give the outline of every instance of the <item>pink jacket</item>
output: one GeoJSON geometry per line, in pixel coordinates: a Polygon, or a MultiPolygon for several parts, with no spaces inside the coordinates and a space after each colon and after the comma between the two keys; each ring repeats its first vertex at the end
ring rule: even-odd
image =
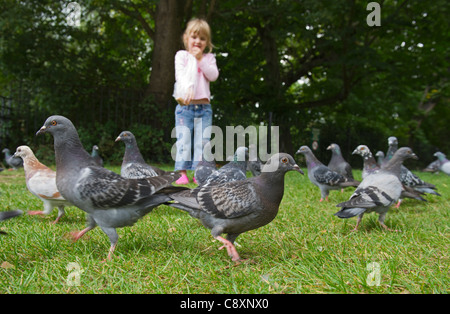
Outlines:
{"type": "MultiPolygon", "coordinates": [[[[206,99],[210,100],[211,95],[210,90],[210,82],[217,80],[219,73],[216,63],[215,57],[212,53],[208,53],[203,55],[203,57],[201,61],[197,63],[198,67],[197,87],[193,99],[206,99]]],[[[189,52],[185,50],[181,50],[176,53],[175,58],[175,77],[177,81],[183,72],[187,64],[188,56],[189,52]]]]}

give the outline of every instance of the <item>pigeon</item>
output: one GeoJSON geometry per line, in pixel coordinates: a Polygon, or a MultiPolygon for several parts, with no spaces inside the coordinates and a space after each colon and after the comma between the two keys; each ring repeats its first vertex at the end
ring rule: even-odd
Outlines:
{"type": "Polygon", "coordinates": [[[336,190],[347,187],[352,186],[357,187],[360,182],[355,180],[349,179],[338,173],[329,169],[329,168],[321,163],[315,156],[311,150],[308,146],[301,146],[297,152],[297,154],[301,154],[305,155],[308,172],[308,177],[313,184],[320,188],[321,194],[320,203],[324,200],[328,201],[329,190],[336,190]]]}
{"type": "Polygon", "coordinates": [[[399,199],[402,192],[402,184],[399,179],[402,162],[409,158],[419,159],[417,157],[409,147],[401,147],[394,155],[391,159],[382,166],[379,172],[371,174],[364,179],[352,195],[348,201],[335,205],[342,208],[335,215],[340,218],[350,218],[358,215],[357,223],[353,231],[357,231],[359,225],[364,214],[375,211],[379,214],[379,222],[382,227],[387,230],[392,230],[384,224],[386,214],[390,207],[399,199]]]}
{"type": "Polygon", "coordinates": [[[448,175],[450,175],[450,162],[447,158],[446,160],[446,155],[441,152],[437,152],[433,155],[436,157],[437,157],[440,163],[439,169],[448,175]]]}
{"type": "MultiPolygon", "coordinates": [[[[2,221],[19,216],[20,215],[23,213],[21,210],[10,210],[12,211],[8,211],[0,212],[0,221],[2,221]]],[[[7,233],[1,230],[0,229],[0,234],[6,235],[7,233]]]]}
{"type": "Polygon", "coordinates": [[[125,143],[125,151],[121,168],[121,174],[124,178],[135,179],[140,179],[150,177],[165,175],[166,173],[165,171],[153,166],[148,165],[145,161],[138,147],[135,136],[129,131],[124,131],[116,138],[115,142],[121,141],[125,143]]]}
{"type": "Polygon", "coordinates": [[[99,147],[97,145],[93,145],[91,155],[97,163],[99,166],[103,167],[103,160],[99,153],[99,147]]]}
{"type": "Polygon", "coordinates": [[[382,163],[384,163],[388,161],[392,158],[398,147],[398,141],[396,137],[392,136],[388,138],[388,151],[387,151],[385,156],[382,160],[382,163]]]}
{"type": "Polygon", "coordinates": [[[383,151],[376,151],[378,152],[374,155],[377,156],[377,162],[378,166],[381,166],[383,164],[385,157],[385,155],[383,151]]]}
{"type": "Polygon", "coordinates": [[[107,259],[110,260],[118,242],[117,228],[133,225],[141,218],[159,205],[171,200],[165,193],[173,193],[187,188],[171,186],[171,183],[180,177],[180,173],[172,172],[159,176],[140,179],[131,179],[125,178],[114,172],[99,166],[88,152],[84,150],[75,127],[70,120],[62,116],[55,115],[49,117],[36,134],[50,133],[54,139],[54,143],[56,166],[56,185],[62,196],[76,206],[87,213],[88,226],[81,231],[71,233],[72,238],[75,242],[86,233],[98,225],[108,237],[111,244],[107,259]]]}
{"type": "Polygon", "coordinates": [[[422,168],[422,172],[428,172],[435,173],[435,174],[439,173],[440,169],[440,163],[439,159],[438,159],[428,164],[423,170],[422,168]]]}
{"type": "Polygon", "coordinates": [[[257,148],[255,144],[250,144],[249,147],[249,159],[247,165],[247,169],[251,172],[253,176],[257,176],[261,174],[261,171],[263,164],[257,154],[257,148]]]}
{"type": "Polygon", "coordinates": [[[24,162],[24,169],[27,188],[31,193],[42,201],[44,206],[44,211],[28,211],[29,216],[38,214],[42,215],[46,215],[50,214],[54,207],[58,207],[58,215],[53,224],[57,223],[65,213],[64,207],[73,205],[62,197],[56,186],[56,172],[39,162],[30,147],[24,145],[17,147],[14,157],[22,158],[24,162]]]}
{"type": "Polygon", "coordinates": [[[285,172],[294,171],[304,174],[290,154],[278,153],[270,157],[263,169],[261,175],[243,180],[223,183],[209,186],[200,186],[192,190],[171,194],[174,201],[170,206],[186,211],[193,217],[199,219],[206,228],[210,229],[213,237],[224,244],[220,249],[225,248],[233,261],[239,261],[240,257],[233,243],[239,235],[247,231],[259,228],[269,223],[276,217],[284,191],[284,182],[285,172]],[[227,234],[227,239],[220,237],[223,233],[227,234]]]}
{"type": "Polygon", "coordinates": [[[204,186],[242,180],[246,180],[246,173],[248,158],[248,148],[242,146],[237,148],[234,155],[232,160],[217,170],[213,171],[209,177],[205,181],[204,186]]]}
{"type": "Polygon", "coordinates": [[[372,154],[369,148],[365,145],[360,145],[351,153],[353,154],[357,154],[363,157],[363,164],[362,179],[373,173],[379,172],[380,168],[372,154]]]}
{"type": "MultiPolygon", "coordinates": [[[[413,189],[422,193],[427,193],[439,196],[441,195],[436,191],[436,186],[432,184],[425,182],[403,165],[401,165],[401,169],[400,180],[402,184],[413,189]]],[[[388,140],[389,147],[388,152],[386,155],[385,162],[390,160],[392,154],[395,153],[398,147],[398,142],[396,137],[389,137],[388,140]]],[[[401,200],[400,198],[398,206],[396,207],[400,206],[401,200]]]]}
{"type": "Polygon", "coordinates": [[[1,151],[4,153],[6,162],[13,170],[17,170],[17,168],[23,167],[23,161],[21,158],[17,158],[12,156],[9,149],[7,148],[6,148],[1,151]]]}
{"type": "MultiPolygon", "coordinates": [[[[380,168],[371,153],[369,148],[365,145],[359,145],[353,152],[352,154],[358,154],[362,156],[364,160],[362,176],[363,180],[369,175],[376,173],[380,170],[380,168]]],[[[403,189],[401,194],[401,198],[411,198],[423,201],[427,201],[420,195],[424,194],[411,188],[403,185],[403,189]]],[[[399,206],[399,203],[396,205],[399,206]]]]}
{"type": "Polygon", "coordinates": [[[202,185],[205,184],[206,180],[217,168],[214,158],[211,151],[211,144],[209,141],[204,145],[203,149],[202,160],[199,161],[194,172],[194,177],[196,180],[198,185],[202,185]]]}
{"type": "Polygon", "coordinates": [[[327,150],[331,150],[332,154],[332,156],[328,165],[329,169],[338,173],[351,180],[354,180],[352,169],[351,165],[343,158],[339,144],[333,143],[327,147],[327,150]]]}

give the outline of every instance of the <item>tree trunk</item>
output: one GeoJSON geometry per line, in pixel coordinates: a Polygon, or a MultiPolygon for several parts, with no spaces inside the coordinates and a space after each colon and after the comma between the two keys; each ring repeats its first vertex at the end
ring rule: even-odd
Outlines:
{"type": "Polygon", "coordinates": [[[173,90],[174,81],[175,81],[174,57],[177,51],[182,48],[182,28],[184,8],[183,1],[175,0],[159,1],[156,9],[154,45],[152,57],[152,65],[151,74],[145,97],[153,96],[155,103],[156,101],[157,108],[163,111],[168,109],[169,104],[173,90]]]}

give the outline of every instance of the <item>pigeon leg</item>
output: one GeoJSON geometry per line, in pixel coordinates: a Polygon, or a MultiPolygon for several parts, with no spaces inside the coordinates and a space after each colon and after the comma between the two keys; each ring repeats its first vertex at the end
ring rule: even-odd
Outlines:
{"type": "Polygon", "coordinates": [[[75,231],[70,233],[69,235],[73,242],[75,242],[79,240],[83,235],[94,228],[96,226],[89,226],[84,229],[80,231],[75,231]]]}
{"type": "Polygon", "coordinates": [[[231,242],[220,236],[218,236],[214,238],[220,241],[225,245],[221,247],[218,249],[222,249],[225,247],[227,250],[229,256],[232,257],[232,261],[239,261],[240,259],[239,255],[235,247],[231,242]]]}
{"type": "Polygon", "coordinates": [[[397,204],[396,204],[395,208],[399,208],[402,202],[402,199],[399,199],[397,204]]]}
{"type": "Polygon", "coordinates": [[[53,223],[54,224],[58,223],[59,221],[65,213],[64,208],[64,207],[65,206],[62,205],[58,206],[58,215],[56,219],[53,223]]]}
{"type": "Polygon", "coordinates": [[[112,255],[116,247],[117,243],[117,242],[113,244],[111,244],[111,245],[108,256],[107,255],[107,260],[110,261],[112,260],[112,255]]]}
{"type": "Polygon", "coordinates": [[[100,226],[103,231],[108,237],[110,240],[111,245],[110,248],[107,258],[107,259],[109,262],[112,258],[113,253],[116,247],[118,240],[118,235],[115,229],[116,228],[100,226]]]}
{"type": "Polygon", "coordinates": [[[358,214],[357,221],[356,225],[354,229],[352,229],[352,232],[354,232],[358,231],[358,228],[362,220],[363,214],[359,215],[358,214]]]}
{"type": "Polygon", "coordinates": [[[383,213],[379,215],[379,219],[378,220],[380,224],[385,230],[390,231],[399,232],[399,230],[390,229],[389,227],[384,224],[384,220],[385,220],[386,213],[383,213]]]}
{"type": "Polygon", "coordinates": [[[28,213],[27,211],[28,215],[39,215],[43,216],[44,214],[44,212],[42,211],[28,211],[28,213]]]}

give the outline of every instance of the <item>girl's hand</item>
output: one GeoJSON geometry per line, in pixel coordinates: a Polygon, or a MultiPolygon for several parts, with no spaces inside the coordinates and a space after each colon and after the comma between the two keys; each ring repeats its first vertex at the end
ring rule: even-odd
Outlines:
{"type": "Polygon", "coordinates": [[[201,60],[203,56],[203,50],[200,48],[195,46],[189,51],[198,61],[202,61],[201,60]]]}

